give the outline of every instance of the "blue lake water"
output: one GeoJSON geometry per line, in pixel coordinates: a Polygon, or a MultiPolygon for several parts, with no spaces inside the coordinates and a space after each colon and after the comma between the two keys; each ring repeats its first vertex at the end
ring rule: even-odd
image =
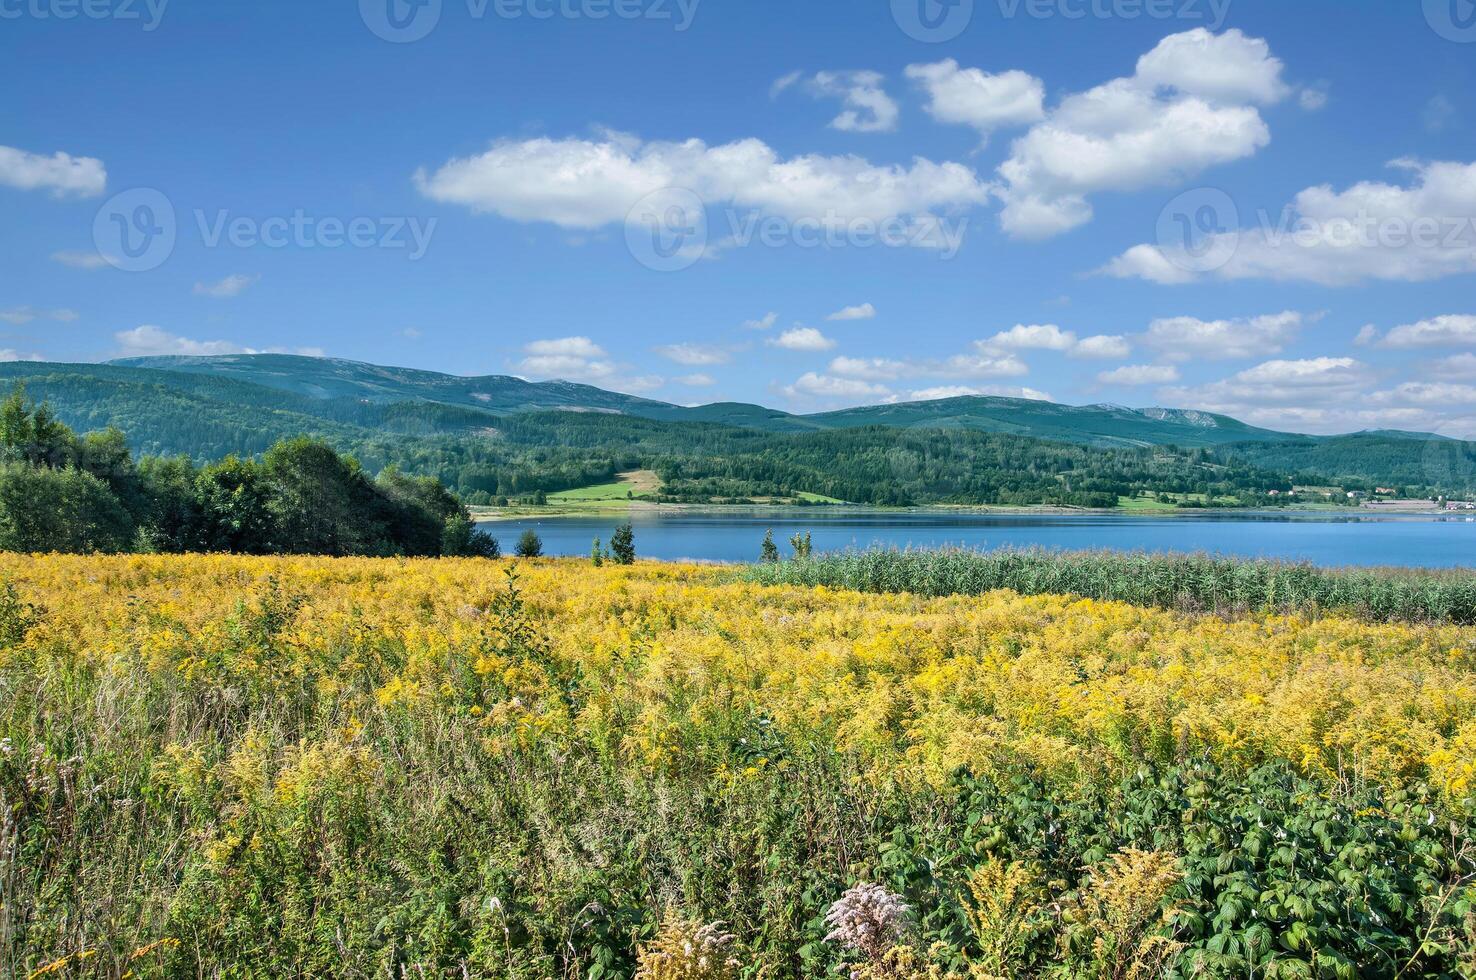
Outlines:
{"type": "MultiPolygon", "coordinates": [[[[1325,566],[1369,566],[1476,567],[1476,518],[1467,515],[1419,516],[1352,513],[1228,512],[1157,517],[1100,515],[976,514],[928,511],[880,512],[838,508],[744,509],[727,512],[668,510],[644,511],[631,516],[638,555],[645,558],[732,562],[757,560],[765,530],[771,528],[783,554],[789,554],[788,537],[809,530],[817,553],[874,547],[931,548],[954,546],[981,549],[1039,547],[1062,550],[1107,549],[1156,552],[1196,552],[1309,561],[1325,566]]],[[[606,542],[622,518],[577,516],[490,522],[483,525],[509,552],[523,529],[532,527],[543,540],[545,555],[587,556],[595,536],[606,542]]]]}

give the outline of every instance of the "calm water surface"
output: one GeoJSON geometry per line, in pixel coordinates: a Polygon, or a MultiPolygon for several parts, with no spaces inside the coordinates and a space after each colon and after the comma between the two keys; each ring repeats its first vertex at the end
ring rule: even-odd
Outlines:
{"type": "MultiPolygon", "coordinates": [[[[838,508],[741,509],[728,512],[670,510],[632,514],[637,553],[646,558],[734,562],[757,560],[765,529],[772,528],[782,553],[787,554],[790,534],[810,530],[817,552],[873,547],[924,548],[959,546],[972,548],[1037,547],[1064,550],[1099,549],[1194,552],[1310,561],[1324,566],[1391,565],[1433,567],[1476,566],[1476,519],[1466,516],[1410,516],[1347,514],[1239,513],[1142,517],[1103,515],[976,515],[947,512],[877,512],[838,508]]],[[[531,527],[541,536],[546,555],[588,555],[594,537],[606,542],[622,518],[577,516],[490,522],[482,526],[510,552],[520,532],[531,527]]]]}

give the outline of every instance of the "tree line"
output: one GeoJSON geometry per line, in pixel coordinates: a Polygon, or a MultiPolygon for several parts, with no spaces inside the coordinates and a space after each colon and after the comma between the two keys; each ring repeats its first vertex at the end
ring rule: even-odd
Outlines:
{"type": "Polygon", "coordinates": [[[436,478],[408,476],[392,466],[372,478],[356,460],[318,439],[300,436],[276,442],[257,460],[232,456],[204,465],[182,456],[146,456],[135,460],[122,431],[113,427],[79,436],[46,405],[33,403],[19,386],[0,405],[0,550],[27,552],[209,552],[408,556],[497,556],[498,542],[475,528],[467,507],[436,478]]]}
{"type": "Polygon", "coordinates": [[[715,497],[784,496],[799,489],[857,503],[899,506],[933,503],[1116,507],[1120,497],[1135,497],[1141,492],[1238,496],[1247,493],[1292,489],[1287,476],[1205,450],[1182,450],[1171,447],[1104,449],[973,430],[870,427],[770,437],[763,444],[737,453],[667,458],[655,465],[669,500],[696,500],[715,497]]]}
{"type": "Polygon", "coordinates": [[[768,431],[708,421],[672,421],[593,411],[504,412],[428,401],[383,402],[343,396],[318,398],[209,375],[178,374],[167,385],[116,366],[26,368],[0,364],[0,375],[23,377],[78,431],[115,425],[127,432],[134,452],[155,455],[186,454],[201,464],[226,457],[258,458],[279,441],[308,434],[357,459],[370,473],[388,469],[435,478],[469,505],[488,505],[609,482],[620,472],[648,468],[663,477],[663,501],[722,502],[774,497],[794,500],[806,492],[864,504],[1049,504],[1103,507],[1142,493],[1224,498],[1266,507],[1283,503],[1291,485],[1336,485],[1353,491],[1396,486],[1404,496],[1465,495],[1476,488],[1476,443],[1418,440],[1392,433],[1240,444],[1198,449],[1167,446],[1107,448],[961,428],[850,428],[797,433],[768,431]]]}

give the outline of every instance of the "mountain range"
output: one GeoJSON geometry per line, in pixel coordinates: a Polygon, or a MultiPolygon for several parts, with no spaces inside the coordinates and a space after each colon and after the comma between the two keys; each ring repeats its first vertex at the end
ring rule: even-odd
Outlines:
{"type": "Polygon", "coordinates": [[[259,453],[281,438],[310,433],[366,456],[366,462],[433,469],[480,458],[492,466],[500,446],[519,445],[524,458],[546,445],[569,482],[581,479],[580,461],[596,454],[603,461],[595,470],[677,455],[729,456],[775,445],[771,439],[865,430],[870,441],[883,448],[909,431],[979,433],[1110,451],[1164,447],[1212,450],[1227,459],[1307,479],[1358,480],[1458,489],[1476,484],[1476,447],[1467,442],[1432,451],[1436,437],[1425,433],[1369,432],[1337,436],[1311,436],[1259,428],[1220,414],[1189,409],[1106,405],[1071,406],[1042,401],[983,396],[867,406],[815,414],[797,414],[753,404],[734,403],[682,406],[565,381],[533,382],[510,376],[464,377],[416,369],[284,354],[244,354],[206,357],[154,356],[84,364],[21,362],[0,364],[0,384],[24,383],[32,397],[49,402],[64,421],[81,431],[117,425],[137,451],[159,454],[183,454],[202,459],[259,453]]]}
{"type": "MultiPolygon", "coordinates": [[[[861,407],[803,416],[752,404],[724,403],[685,407],[565,381],[532,382],[509,376],[463,377],[407,368],[389,367],[339,359],[270,354],[202,357],[166,356],[124,358],[107,365],[139,372],[137,378],[169,383],[168,375],[188,374],[233,380],[322,401],[347,398],[376,403],[425,402],[475,409],[498,415],[540,411],[593,411],[666,421],[708,422],[773,432],[802,432],[876,425],[899,428],[965,428],[1065,441],[1102,447],[1163,445],[1204,446],[1239,442],[1305,438],[1253,427],[1223,415],[1197,411],[1160,408],[1135,409],[1112,405],[1070,406],[1035,400],[982,396],[966,396],[931,401],[861,407]]],[[[72,372],[85,373],[91,365],[56,365],[72,372]]]]}

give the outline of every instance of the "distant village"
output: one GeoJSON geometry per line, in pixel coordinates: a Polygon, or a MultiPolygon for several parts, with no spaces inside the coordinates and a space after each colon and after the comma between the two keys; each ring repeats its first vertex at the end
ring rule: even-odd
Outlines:
{"type": "Polygon", "coordinates": [[[1321,501],[1379,511],[1421,513],[1435,511],[1476,513],[1476,499],[1454,499],[1442,496],[1431,498],[1403,498],[1401,489],[1389,487],[1377,487],[1372,491],[1350,490],[1334,487],[1299,487],[1286,491],[1271,489],[1266,496],[1289,501],[1321,501]]]}

